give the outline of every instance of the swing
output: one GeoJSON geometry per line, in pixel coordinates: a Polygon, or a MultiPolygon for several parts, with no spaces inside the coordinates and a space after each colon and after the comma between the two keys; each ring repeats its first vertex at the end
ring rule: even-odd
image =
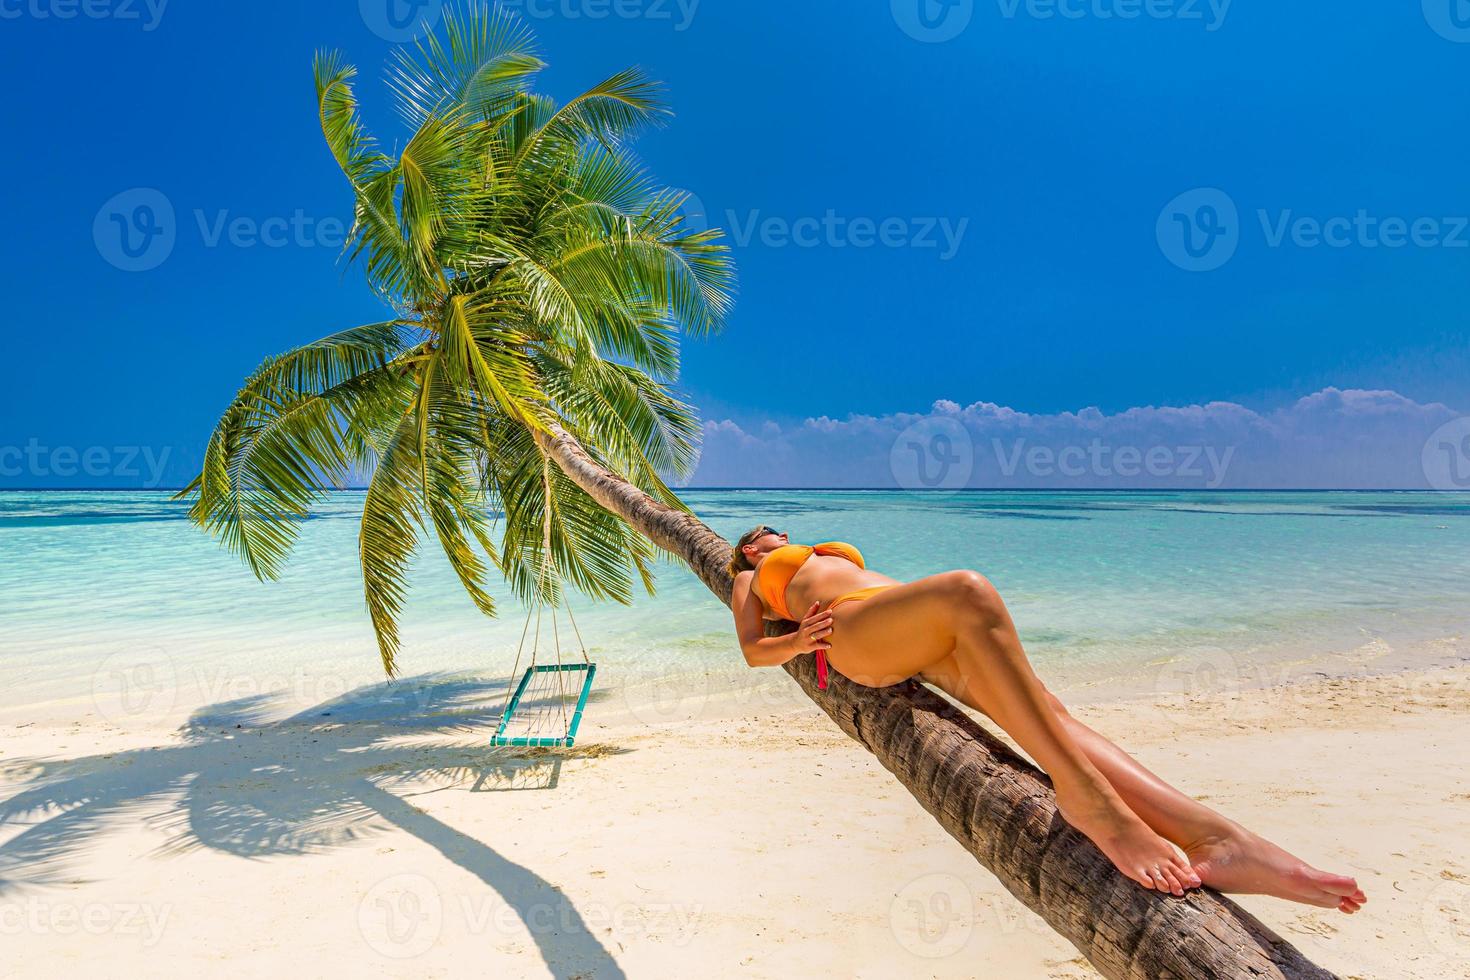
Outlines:
{"type": "Polygon", "coordinates": [[[543,530],[543,559],[535,600],[528,610],[511,677],[518,675],[533,617],[535,621],[529,665],[512,694],[507,684],[507,699],[497,731],[490,740],[491,746],[548,747],[573,747],[596,672],[596,665],[589,660],[585,646],[564,592],[559,589],[567,618],[575,635],[582,663],[564,663],[559,639],[558,612],[554,604],[551,611],[551,632],[556,664],[537,664],[541,637],[546,575],[552,560],[550,536],[551,526],[550,459],[545,458],[543,477],[545,496],[543,530]],[[568,706],[574,699],[575,705],[568,716],[568,706]]]}

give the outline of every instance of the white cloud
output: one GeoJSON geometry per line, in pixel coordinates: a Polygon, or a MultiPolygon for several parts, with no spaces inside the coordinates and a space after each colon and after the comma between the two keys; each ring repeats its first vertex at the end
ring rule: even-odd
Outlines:
{"type": "Polygon", "coordinates": [[[945,486],[998,487],[1261,488],[1427,488],[1421,460],[1427,436],[1460,413],[1441,403],[1422,404],[1395,392],[1326,388],[1266,414],[1229,401],[1185,406],[1140,406],[1109,415],[1094,407],[1052,414],[1033,414],[983,401],[962,407],[949,399],[938,399],[927,413],[815,418],[784,428],[768,421],[752,434],[730,420],[707,422],[700,465],[691,482],[692,486],[889,487],[930,485],[945,475],[945,486]]]}

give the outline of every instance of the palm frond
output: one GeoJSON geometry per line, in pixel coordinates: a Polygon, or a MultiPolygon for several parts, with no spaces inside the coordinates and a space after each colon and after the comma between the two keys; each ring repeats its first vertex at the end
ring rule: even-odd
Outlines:
{"type": "Polygon", "coordinates": [[[641,129],[655,124],[670,113],[660,100],[661,86],[651,80],[639,68],[630,68],[618,73],[573,99],[557,110],[526,139],[517,152],[517,167],[533,157],[548,143],[562,142],[577,143],[589,141],[609,147],[617,145],[635,134],[641,129]]]}
{"type": "Polygon", "coordinates": [[[343,255],[362,265],[371,289],[398,313],[396,319],[349,330],[264,362],[228,406],[211,437],[200,474],[187,489],[191,518],[217,536],[263,579],[278,576],[310,507],[336,486],[368,476],[359,543],[364,592],[385,671],[396,672],[410,567],[423,535],[432,534],[477,609],[493,616],[495,571],[517,597],[555,601],[569,587],[599,599],[630,602],[638,583],[651,592],[656,548],[549,463],[537,446],[536,433],[558,424],[577,437],[592,458],[675,508],[684,506],[664,481],[687,475],[695,464],[700,431],[695,413],[670,387],[678,377],[680,337],[715,332],[727,321],[736,280],[728,249],[718,231],[693,232],[682,219],[683,196],[656,183],[629,149],[633,136],[668,116],[657,84],[630,68],[561,106],[528,86],[542,66],[533,39],[520,20],[472,1],[447,12],[438,31],[392,56],[387,87],[411,133],[393,154],[382,151],[362,123],[351,67],[338,52],[318,53],[313,69],[323,137],[354,192],[354,221],[343,255]]]}
{"type": "Polygon", "coordinates": [[[417,545],[423,517],[417,482],[419,460],[416,415],[406,411],[386,442],[366,494],[359,538],[359,551],[365,597],[385,672],[391,677],[396,674],[396,659],[399,648],[398,620],[407,590],[407,573],[417,545]]]}
{"type": "Polygon", "coordinates": [[[396,51],[388,73],[388,83],[403,118],[415,129],[431,116],[464,107],[480,120],[491,119],[506,109],[511,96],[523,92],[530,79],[546,66],[537,55],[534,37],[521,19],[494,8],[472,7],[467,10],[450,10],[443,16],[444,39],[432,32],[413,48],[401,47],[396,51]]]}
{"type": "Polygon", "coordinates": [[[356,68],[345,63],[342,53],[337,51],[320,51],[315,57],[313,69],[320,122],[326,141],[340,167],[356,188],[365,182],[385,158],[375,147],[375,143],[362,126],[351,81],[356,75],[356,68]]]}
{"type": "Polygon", "coordinates": [[[252,374],[223,415],[207,445],[201,474],[186,492],[194,497],[189,516],[242,557],[259,578],[276,578],[311,504],[347,478],[354,463],[365,463],[370,433],[405,388],[395,360],[403,355],[406,336],[402,324],[392,321],[353,328],[266,361],[252,374]]]}

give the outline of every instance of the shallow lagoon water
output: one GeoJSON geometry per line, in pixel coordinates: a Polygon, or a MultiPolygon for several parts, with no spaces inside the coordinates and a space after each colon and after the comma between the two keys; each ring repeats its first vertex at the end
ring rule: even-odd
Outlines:
{"type": "MultiPolygon", "coordinates": [[[[1158,665],[1230,663],[1275,670],[1277,665],[1344,662],[1412,665],[1459,656],[1452,642],[1470,623],[1470,495],[1417,493],[1238,493],[771,491],[686,490],[683,498],[717,531],[730,537],[761,521],[789,532],[793,541],[844,540],[858,544],[872,566],[903,580],[951,568],[978,568],[1005,596],[1038,669],[1052,687],[1076,697],[1137,688],[1158,665]]],[[[280,582],[264,583],[185,519],[185,508],[163,492],[0,492],[0,652],[8,678],[0,709],[8,721],[46,715],[175,715],[200,705],[284,691],[296,702],[314,703],[383,678],[361,594],[356,552],[361,493],[337,493],[304,523],[294,558],[280,582]],[[98,699],[113,677],[136,676],[140,669],[170,693],[162,699],[98,699]]],[[[739,678],[744,670],[726,612],[680,564],[663,563],[656,597],[639,596],[633,607],[576,602],[577,620],[605,687],[679,683],[681,677],[739,678]]],[[[502,617],[490,620],[475,612],[438,554],[428,550],[415,567],[399,663],[406,676],[445,671],[509,676],[524,619],[504,588],[502,617]]]]}

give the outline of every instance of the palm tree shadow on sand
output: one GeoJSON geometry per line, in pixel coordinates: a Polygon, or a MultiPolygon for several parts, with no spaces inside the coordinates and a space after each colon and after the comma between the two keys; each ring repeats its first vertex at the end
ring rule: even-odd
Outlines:
{"type": "Polygon", "coordinates": [[[0,826],[29,825],[0,847],[0,897],[25,887],[77,882],[75,864],[92,838],[141,818],[160,819],[170,837],[161,850],[166,856],[204,847],[247,858],[324,852],[395,828],[415,837],[482,881],[519,915],[554,975],[625,976],[562,891],[533,872],[407,802],[382,784],[425,779],[476,792],[555,787],[563,760],[610,754],[597,745],[555,751],[488,747],[488,733],[499,720],[505,684],[460,676],[428,675],[361,688],[284,718],[274,695],[248,697],[198,708],[178,732],[182,743],[65,760],[11,760],[0,773],[22,789],[0,803],[0,826]]]}

